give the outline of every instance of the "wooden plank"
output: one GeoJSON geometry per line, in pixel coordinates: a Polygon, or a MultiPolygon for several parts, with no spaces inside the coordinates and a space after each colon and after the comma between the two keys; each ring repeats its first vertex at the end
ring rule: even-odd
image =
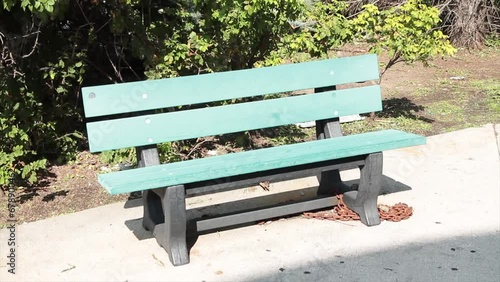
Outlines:
{"type": "Polygon", "coordinates": [[[380,131],[301,143],[219,156],[198,159],[175,163],[98,175],[99,182],[109,193],[114,194],[126,193],[140,190],[171,186],[255,172],[322,161],[366,154],[416,145],[425,144],[425,137],[395,130],[380,131]]]}
{"type": "Polygon", "coordinates": [[[187,139],[277,126],[301,122],[382,110],[381,100],[380,85],[362,87],[268,100],[175,112],[87,123],[90,150],[94,152],[128,147],[148,145],[157,143],[187,139]]]}
{"type": "Polygon", "coordinates": [[[378,61],[376,55],[370,54],[358,56],[262,68],[182,77],[89,87],[82,88],[82,94],[86,118],[90,117],[172,107],[262,95],[320,87],[373,80],[379,79],[378,61]]]}

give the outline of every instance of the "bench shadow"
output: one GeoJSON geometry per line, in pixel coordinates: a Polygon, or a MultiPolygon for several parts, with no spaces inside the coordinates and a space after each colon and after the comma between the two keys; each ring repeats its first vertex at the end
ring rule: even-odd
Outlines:
{"type": "Polygon", "coordinates": [[[44,196],[42,199],[42,201],[47,202],[53,201],[57,198],[56,197],[64,196],[68,196],[66,195],[70,192],[67,190],[60,190],[56,192],[54,192],[44,196]]]}
{"type": "Polygon", "coordinates": [[[430,119],[417,114],[417,113],[425,111],[425,106],[415,104],[414,102],[406,97],[401,98],[392,98],[384,99],[382,102],[383,111],[377,113],[377,116],[383,118],[389,118],[404,117],[412,119],[420,120],[429,123],[433,123],[434,119],[430,119]]]}
{"type": "MultiPolygon", "coordinates": [[[[245,223],[200,232],[196,230],[195,226],[197,220],[201,220],[246,211],[281,205],[291,202],[307,201],[318,197],[317,192],[318,186],[312,186],[294,190],[253,197],[246,199],[231,201],[222,203],[210,204],[204,206],[194,207],[187,207],[188,228],[195,231],[188,232],[188,237],[187,242],[189,251],[194,246],[199,236],[205,234],[214,232],[234,229],[280,219],[294,217],[302,213],[245,223]]],[[[395,180],[393,178],[383,175],[382,180],[382,188],[379,195],[383,195],[411,190],[411,187],[395,180]]],[[[138,240],[144,240],[154,238],[152,231],[145,230],[142,225],[142,218],[137,218],[125,221],[125,224],[138,240]]],[[[141,207],[143,203],[142,199],[136,194],[124,203],[124,209],[141,207]]],[[[356,190],[359,183],[359,179],[356,180],[344,181],[346,189],[340,192],[356,190]]],[[[332,201],[332,207],[326,208],[321,210],[326,210],[330,209],[338,203],[332,201]]]]}

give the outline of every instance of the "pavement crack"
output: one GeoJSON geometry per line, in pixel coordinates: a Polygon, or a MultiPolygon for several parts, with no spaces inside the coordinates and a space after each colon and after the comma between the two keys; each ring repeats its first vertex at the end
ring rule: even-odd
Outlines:
{"type": "Polygon", "coordinates": [[[494,124],[491,126],[493,127],[493,131],[495,136],[495,141],[497,146],[497,150],[499,158],[500,160],[500,143],[499,134],[496,129],[496,125],[494,124]]]}

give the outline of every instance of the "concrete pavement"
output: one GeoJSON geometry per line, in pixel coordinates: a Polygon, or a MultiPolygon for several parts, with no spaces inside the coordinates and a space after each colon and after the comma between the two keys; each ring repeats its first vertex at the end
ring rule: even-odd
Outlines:
{"type": "MultiPolygon", "coordinates": [[[[141,228],[142,207],[137,202],[119,203],[17,226],[15,236],[17,246],[15,275],[8,272],[8,229],[0,230],[0,281],[301,281],[305,280],[318,281],[500,281],[500,137],[500,125],[490,125],[429,137],[427,145],[384,152],[384,174],[410,187],[410,190],[379,196],[379,204],[407,203],[414,208],[414,215],[409,219],[398,223],[386,222],[369,228],[358,222],[332,222],[295,217],[259,225],[252,225],[199,236],[190,251],[191,264],[175,267],[170,265],[167,255],[150,234],[141,228]]],[[[242,198],[267,193],[250,187],[219,196],[190,200],[191,206],[212,204],[222,197],[242,198]]],[[[270,186],[272,191],[288,188],[294,189],[301,196],[317,184],[314,177],[270,186]]],[[[356,177],[356,172],[345,172],[344,179],[356,177]]]]}

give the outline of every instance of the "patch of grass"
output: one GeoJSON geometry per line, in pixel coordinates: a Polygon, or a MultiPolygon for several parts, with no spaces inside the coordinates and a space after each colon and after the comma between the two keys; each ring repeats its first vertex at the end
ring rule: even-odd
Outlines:
{"type": "Polygon", "coordinates": [[[465,77],[465,78],[469,77],[471,73],[470,72],[469,70],[460,68],[450,68],[452,69],[448,69],[448,77],[447,77],[449,80],[449,77],[465,77]]]}
{"type": "MultiPolygon", "coordinates": [[[[411,99],[405,98],[394,98],[402,93],[389,93],[392,98],[386,98],[383,102],[383,111],[377,114],[377,120],[370,119],[342,124],[343,133],[347,135],[387,129],[396,129],[419,134],[427,135],[453,131],[475,126],[479,126],[489,123],[500,122],[500,80],[493,79],[485,80],[451,80],[447,77],[434,80],[431,86],[418,86],[412,92],[411,99]],[[427,96],[437,98],[432,101],[425,102],[427,96]],[[423,104],[415,103],[412,99],[423,101],[423,104]]],[[[452,70],[450,76],[466,76],[469,72],[452,70]]]]}
{"type": "Polygon", "coordinates": [[[496,48],[500,48],[500,35],[495,35],[497,36],[491,36],[487,38],[486,42],[486,46],[489,47],[496,48]]]}
{"type": "Polygon", "coordinates": [[[417,118],[413,118],[402,116],[398,116],[400,117],[395,117],[380,119],[373,121],[369,120],[357,121],[349,123],[342,124],[342,130],[345,135],[357,134],[367,132],[388,129],[396,129],[417,134],[425,134],[429,133],[432,129],[432,123],[417,118]]]}
{"type": "Polygon", "coordinates": [[[496,113],[500,113],[500,80],[491,79],[489,80],[477,80],[471,82],[471,86],[481,91],[485,94],[486,98],[486,103],[491,111],[496,113]]]}
{"type": "Polygon", "coordinates": [[[438,101],[431,104],[427,106],[425,110],[427,114],[431,115],[433,117],[437,120],[445,122],[463,122],[465,119],[465,113],[464,108],[455,104],[451,101],[438,101]]]}
{"type": "Polygon", "coordinates": [[[434,83],[433,87],[436,94],[442,94],[453,95],[454,99],[458,97],[464,100],[469,95],[468,91],[470,91],[469,86],[469,82],[467,79],[463,80],[453,80],[448,77],[444,78],[438,78],[434,83]]]}
{"type": "Polygon", "coordinates": [[[490,97],[489,106],[494,112],[499,113],[500,113],[500,94],[498,94],[499,92],[494,96],[490,97]]]}
{"type": "Polygon", "coordinates": [[[413,97],[418,98],[423,98],[428,96],[434,92],[436,90],[430,87],[419,87],[418,89],[417,87],[413,93],[413,97]]]}
{"type": "Polygon", "coordinates": [[[450,89],[451,96],[439,101],[432,102],[426,105],[425,113],[430,116],[439,124],[445,127],[444,131],[446,132],[458,130],[469,127],[480,126],[489,123],[495,123],[500,121],[500,80],[492,79],[486,80],[476,80],[456,82],[447,82],[443,80],[436,81],[442,86],[445,85],[450,89]]]}

